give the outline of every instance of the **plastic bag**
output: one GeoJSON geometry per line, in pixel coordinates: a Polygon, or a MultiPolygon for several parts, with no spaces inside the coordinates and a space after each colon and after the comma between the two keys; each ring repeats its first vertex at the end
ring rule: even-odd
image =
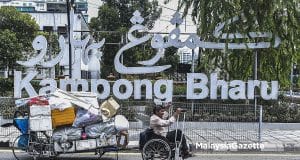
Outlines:
{"type": "Polygon", "coordinates": [[[76,115],[76,117],[74,122],[72,126],[75,127],[82,127],[92,124],[99,122],[102,120],[102,117],[98,115],[96,115],[84,109],[80,108],[78,108],[76,115]]]}
{"type": "Polygon", "coordinates": [[[54,130],[52,137],[55,142],[59,142],[61,143],[71,141],[77,140],[81,139],[81,135],[83,131],[81,128],[67,127],[63,127],[65,128],[62,128],[54,130]]]}
{"type": "Polygon", "coordinates": [[[29,99],[28,104],[29,106],[34,105],[49,105],[48,98],[41,96],[37,96],[39,97],[34,97],[29,99]]]}
{"type": "Polygon", "coordinates": [[[19,128],[19,130],[22,134],[26,134],[28,131],[28,125],[29,123],[28,118],[15,118],[15,120],[14,118],[15,124],[17,128],[18,130],[19,128]]]}
{"type": "Polygon", "coordinates": [[[111,119],[110,121],[103,123],[96,124],[90,125],[85,127],[85,132],[89,138],[95,138],[99,137],[104,134],[107,135],[112,135],[116,134],[116,131],[114,123],[114,119],[111,119]]]}
{"type": "Polygon", "coordinates": [[[16,128],[23,134],[26,134],[28,131],[29,125],[29,121],[28,116],[25,116],[25,113],[18,111],[17,110],[14,114],[14,118],[13,123],[16,128]]]}
{"type": "Polygon", "coordinates": [[[30,99],[17,99],[19,100],[15,100],[15,103],[16,107],[26,106],[28,104],[29,100],[30,99]]]}
{"type": "Polygon", "coordinates": [[[61,111],[66,110],[64,109],[68,108],[72,107],[72,105],[70,101],[66,99],[56,97],[52,96],[49,99],[49,104],[51,108],[51,110],[58,109],[61,111]]]}
{"type": "Polygon", "coordinates": [[[18,142],[18,148],[20,149],[24,149],[24,150],[28,147],[29,135],[28,134],[24,134],[20,136],[18,142]]]}

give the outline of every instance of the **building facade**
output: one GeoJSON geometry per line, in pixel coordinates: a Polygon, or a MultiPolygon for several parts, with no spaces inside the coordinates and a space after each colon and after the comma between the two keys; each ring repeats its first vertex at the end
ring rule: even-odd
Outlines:
{"type": "MultiPolygon", "coordinates": [[[[0,0],[0,7],[3,6],[12,6],[16,7],[19,11],[24,12],[66,12],[66,0],[23,0],[19,1],[15,0],[0,0]]],[[[77,12],[85,12],[85,14],[88,10],[88,5],[87,0],[75,0],[74,3],[77,12]]]]}
{"type": "MultiPolygon", "coordinates": [[[[0,0],[0,7],[5,6],[11,6],[15,7],[18,11],[23,12],[29,13],[32,17],[33,16],[37,23],[40,27],[40,30],[47,31],[51,31],[66,32],[67,18],[67,14],[66,0],[24,0],[20,1],[14,0],[0,0]]],[[[87,20],[88,16],[87,13],[88,9],[88,5],[87,0],[75,0],[74,2],[75,14],[77,14],[77,17],[81,18],[85,18],[87,20]]],[[[81,30],[81,28],[76,28],[76,30],[81,30]]]]}
{"type": "MultiPolygon", "coordinates": [[[[68,24],[67,9],[66,0],[18,0],[20,1],[14,0],[0,0],[0,7],[10,6],[15,7],[18,11],[30,14],[39,26],[41,31],[57,33],[59,35],[64,35],[67,44],[68,37],[67,39],[67,33],[68,29],[67,28],[68,24]]],[[[82,33],[77,31],[88,30],[87,24],[84,22],[88,19],[87,13],[88,9],[87,0],[75,0],[74,7],[74,12],[75,10],[73,21],[72,30],[76,32],[72,36],[77,39],[81,39],[82,33]]],[[[37,78],[44,78],[49,75],[52,75],[49,77],[54,78],[56,74],[55,75],[54,69],[46,70],[45,69],[41,71],[42,74],[37,78]]],[[[3,76],[6,77],[7,73],[6,74],[4,70],[3,76]]],[[[68,48],[66,48],[64,52],[68,52],[68,48]]],[[[64,69],[64,73],[68,73],[68,71],[64,69]]],[[[68,64],[68,62],[64,62],[64,64],[68,64]]]]}

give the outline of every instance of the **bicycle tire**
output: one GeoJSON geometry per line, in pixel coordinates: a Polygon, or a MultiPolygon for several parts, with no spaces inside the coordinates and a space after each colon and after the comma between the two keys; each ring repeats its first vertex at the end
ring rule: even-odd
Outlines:
{"type": "Polygon", "coordinates": [[[11,147],[12,147],[12,149],[13,155],[16,160],[22,160],[26,159],[27,160],[31,159],[35,159],[38,157],[40,157],[41,149],[41,144],[36,136],[31,134],[23,134],[17,137],[16,137],[11,147]],[[28,138],[28,140],[26,144],[25,141],[20,143],[20,139],[22,138],[24,139],[28,138]]]}

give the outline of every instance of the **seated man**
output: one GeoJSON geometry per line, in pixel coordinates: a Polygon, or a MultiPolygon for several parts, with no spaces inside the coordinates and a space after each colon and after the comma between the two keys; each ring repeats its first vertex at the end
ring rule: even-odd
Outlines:
{"type": "MultiPolygon", "coordinates": [[[[177,108],[176,112],[168,119],[163,119],[167,116],[166,115],[165,107],[158,105],[153,108],[153,114],[150,118],[150,128],[153,129],[154,133],[161,136],[166,137],[169,141],[170,142],[174,142],[175,144],[175,138],[176,136],[176,141],[180,141],[181,139],[182,131],[178,129],[177,130],[177,138],[176,135],[176,130],[168,132],[168,126],[175,122],[182,110],[181,108],[177,108]]],[[[192,156],[191,155],[188,151],[188,149],[186,141],[184,134],[182,138],[181,148],[183,155],[185,158],[192,156]]]]}

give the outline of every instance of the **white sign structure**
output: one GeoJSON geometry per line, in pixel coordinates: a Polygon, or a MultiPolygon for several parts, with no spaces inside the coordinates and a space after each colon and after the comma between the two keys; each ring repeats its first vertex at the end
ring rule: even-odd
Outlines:
{"type": "Polygon", "coordinates": [[[121,48],[117,53],[114,59],[115,68],[117,72],[124,74],[141,74],[154,73],[161,72],[171,67],[171,65],[159,66],[150,66],[155,64],[160,58],[164,56],[164,48],[158,45],[157,44],[157,43],[152,41],[151,44],[153,48],[158,48],[158,50],[156,56],[151,59],[147,61],[142,61],[137,63],[141,64],[146,66],[144,67],[127,67],[122,64],[120,60],[120,58],[124,51],[128,49],[143,43],[149,40],[150,40],[151,36],[149,35],[139,38],[134,37],[132,33],[135,31],[141,30],[145,31],[145,27],[141,24],[144,20],[140,15],[139,11],[135,11],[133,16],[130,20],[134,25],[131,27],[128,33],[128,39],[130,42],[121,48]]]}
{"type": "MultiPolygon", "coordinates": [[[[50,60],[45,62],[43,58],[45,57],[47,50],[47,45],[48,47],[47,41],[45,37],[40,35],[35,38],[32,44],[32,46],[35,51],[39,51],[38,55],[26,61],[17,61],[17,63],[26,67],[32,68],[38,65],[43,67],[44,68],[51,68],[55,66],[56,64],[60,63],[64,65],[68,65],[69,63],[67,62],[69,54],[66,52],[68,48],[68,46],[63,36],[60,36],[58,42],[59,40],[59,45],[60,51],[55,58],[53,58],[50,60]]],[[[93,60],[89,58],[88,53],[93,50],[97,50],[103,46],[105,42],[105,38],[99,43],[93,43],[88,46],[87,45],[90,40],[91,40],[90,36],[88,36],[84,39],[82,40],[78,40],[74,38],[73,26],[74,22],[74,11],[72,8],[70,16],[71,23],[70,21],[70,27],[71,45],[72,55],[73,59],[75,59],[73,63],[77,64],[79,63],[80,64],[75,67],[73,72],[77,73],[81,71],[80,66],[82,60],[83,64],[88,65],[93,60]]],[[[73,78],[82,78],[75,74],[73,78]]],[[[93,58],[99,58],[97,57],[93,56],[95,57],[93,58]]],[[[100,65],[98,68],[100,69],[100,65]]]]}
{"type": "MultiPolygon", "coordinates": [[[[244,43],[229,43],[205,42],[199,37],[195,34],[190,34],[188,38],[184,42],[179,39],[181,31],[180,32],[179,26],[183,21],[180,15],[177,11],[171,20],[171,24],[178,26],[170,32],[168,36],[166,42],[161,34],[156,34],[152,37],[151,44],[152,48],[157,49],[157,53],[152,59],[145,61],[137,62],[140,64],[145,66],[141,67],[126,67],[121,63],[120,58],[124,51],[128,50],[128,49],[143,43],[151,39],[151,35],[147,35],[138,39],[131,34],[135,31],[146,31],[145,26],[141,25],[144,20],[139,12],[135,10],[134,15],[131,19],[133,25],[130,29],[128,33],[128,40],[131,41],[120,49],[115,57],[114,61],[116,70],[120,73],[125,74],[139,74],[154,73],[161,72],[171,67],[170,65],[158,66],[153,66],[158,60],[164,56],[164,49],[172,46],[178,48],[187,47],[191,49],[194,49],[198,47],[202,48],[213,49],[226,49],[226,45],[228,49],[249,49],[268,48],[272,47],[271,42],[244,43]]],[[[272,38],[272,33],[268,32],[250,32],[249,36],[238,33],[222,33],[222,29],[224,28],[225,22],[218,24],[214,32],[214,36],[217,38],[221,37],[221,39],[258,38],[272,38]]],[[[275,35],[274,47],[278,47],[281,41],[279,37],[275,35]]],[[[240,19],[236,16],[229,20],[228,20],[227,24],[230,24],[240,19]]]]}
{"type": "MultiPolygon", "coordinates": [[[[156,73],[161,72],[171,67],[172,65],[154,66],[164,55],[165,48],[173,46],[178,48],[187,47],[193,49],[199,47],[213,49],[244,49],[267,48],[272,46],[271,42],[245,43],[226,43],[207,42],[203,41],[195,34],[191,34],[184,42],[179,39],[180,33],[179,26],[182,22],[180,14],[176,12],[171,20],[172,24],[178,26],[170,32],[166,40],[159,34],[152,35],[147,35],[140,38],[134,36],[132,32],[139,31],[146,31],[146,27],[141,24],[144,20],[139,12],[135,11],[132,18],[130,20],[133,24],[128,33],[128,38],[129,42],[118,51],[114,59],[114,62],[116,71],[122,74],[139,74],[156,73]],[[155,56],[148,60],[137,62],[143,66],[137,67],[129,67],[122,64],[120,59],[124,51],[146,42],[151,39],[151,46],[158,51],[155,56]]],[[[165,101],[172,101],[173,93],[173,81],[162,79],[154,82],[146,79],[130,81],[125,79],[119,79],[112,84],[112,94],[110,83],[104,79],[94,79],[88,80],[79,78],[75,76],[70,79],[61,79],[58,86],[54,79],[45,79],[40,82],[41,89],[39,90],[39,94],[44,94],[49,92],[53,92],[56,87],[66,91],[67,86],[71,85],[71,91],[77,91],[80,85],[82,91],[90,91],[96,93],[99,99],[107,99],[111,94],[120,99],[127,99],[131,97],[135,99],[142,99],[142,89],[145,85],[146,92],[145,99],[165,99],[165,101]],[[99,86],[102,86],[103,90],[98,92],[99,86]],[[160,90],[164,85],[165,91],[160,90]],[[121,87],[125,88],[124,91],[120,91],[121,87]]],[[[235,80],[228,82],[218,79],[217,73],[211,73],[209,77],[202,73],[187,73],[187,84],[186,99],[203,99],[207,98],[214,99],[221,97],[221,99],[231,99],[235,100],[242,99],[254,99],[254,92],[255,88],[259,88],[261,97],[266,100],[277,99],[279,86],[277,81],[271,81],[271,82],[255,80],[250,80],[246,82],[239,80],[235,80]],[[221,91],[220,95],[216,94],[221,91]]],[[[43,59],[46,53],[47,47],[47,40],[42,36],[38,36],[33,42],[33,48],[40,52],[37,56],[27,61],[17,61],[23,66],[32,68],[39,64],[45,67],[52,67],[62,61],[66,55],[64,51],[67,48],[64,37],[59,37],[59,44],[61,51],[55,58],[50,61],[44,62],[43,59]]],[[[87,47],[90,38],[89,36],[82,40],[74,40],[72,27],[73,21],[71,21],[71,40],[73,57],[79,57],[80,62],[87,64],[91,62],[96,65],[95,59],[89,59],[87,54],[91,51],[97,50],[104,45],[105,39],[98,43],[93,43],[87,47]]],[[[21,71],[15,71],[14,88],[14,97],[21,98],[21,92],[24,88],[28,92],[29,96],[36,96],[37,93],[30,82],[39,72],[30,70],[23,79],[21,71]]],[[[250,37],[245,36],[239,33],[222,33],[222,29],[226,23],[219,23],[215,29],[214,36],[222,39],[267,37],[272,37],[272,33],[266,32],[249,32],[250,37]]],[[[275,35],[275,42],[273,47],[277,47],[280,43],[280,39],[275,35]]],[[[238,20],[238,17],[234,17],[227,22],[227,25],[238,20]]],[[[71,9],[71,17],[74,17],[74,11],[71,9]]],[[[97,57],[93,52],[92,57],[97,57]]]]}

